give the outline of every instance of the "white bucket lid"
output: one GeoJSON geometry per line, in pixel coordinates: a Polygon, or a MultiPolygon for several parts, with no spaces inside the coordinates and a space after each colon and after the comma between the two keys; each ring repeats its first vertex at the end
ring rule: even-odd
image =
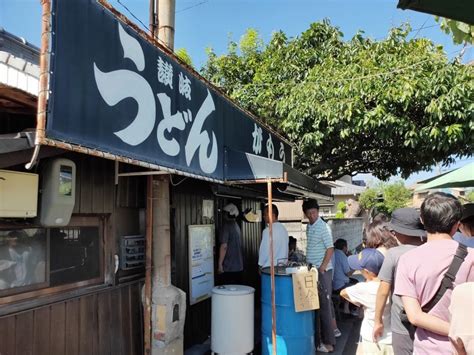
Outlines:
{"type": "Polygon", "coordinates": [[[242,285],[224,285],[220,286],[217,286],[212,289],[212,293],[215,294],[233,296],[251,294],[255,292],[255,289],[251,287],[242,285]]]}

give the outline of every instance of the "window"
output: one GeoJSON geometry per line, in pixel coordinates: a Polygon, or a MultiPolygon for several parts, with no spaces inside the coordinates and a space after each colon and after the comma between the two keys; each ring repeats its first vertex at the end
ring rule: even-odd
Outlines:
{"type": "Polygon", "coordinates": [[[0,297],[31,291],[68,285],[72,287],[79,282],[100,282],[102,275],[102,256],[101,229],[97,218],[83,218],[70,221],[71,226],[59,228],[22,228],[18,227],[12,228],[0,228],[0,297]]]}
{"type": "Polygon", "coordinates": [[[46,260],[47,248],[47,243],[46,230],[38,228],[23,229],[0,230],[0,290],[19,288],[23,289],[28,286],[34,285],[47,286],[46,260]]]}

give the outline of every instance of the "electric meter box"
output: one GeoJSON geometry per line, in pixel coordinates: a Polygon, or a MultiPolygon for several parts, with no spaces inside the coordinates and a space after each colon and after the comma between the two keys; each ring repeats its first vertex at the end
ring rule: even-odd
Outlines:
{"type": "Polygon", "coordinates": [[[13,218],[32,218],[37,216],[38,188],[38,174],[20,172],[7,170],[0,170],[0,217],[13,218]]]}
{"type": "Polygon", "coordinates": [[[40,224],[44,226],[65,226],[69,223],[75,203],[76,177],[76,168],[75,163],[67,159],[55,159],[46,163],[42,175],[42,190],[41,199],[40,224]]]}

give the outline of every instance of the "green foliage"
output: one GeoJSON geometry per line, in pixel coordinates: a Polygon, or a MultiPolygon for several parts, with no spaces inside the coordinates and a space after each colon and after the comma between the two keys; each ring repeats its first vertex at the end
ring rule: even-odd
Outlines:
{"type": "Polygon", "coordinates": [[[406,207],[412,196],[411,191],[405,187],[403,182],[399,181],[394,183],[385,185],[383,189],[383,194],[385,210],[390,214],[396,209],[406,207]]]}
{"type": "Polygon", "coordinates": [[[474,190],[471,190],[471,191],[467,193],[466,198],[469,202],[474,202],[474,190]]]}
{"type": "Polygon", "coordinates": [[[377,185],[368,189],[361,194],[359,198],[359,202],[364,209],[369,210],[375,207],[378,211],[386,213],[390,215],[395,209],[406,207],[412,196],[411,191],[405,187],[403,181],[399,181],[392,183],[380,183],[377,185]]]}
{"type": "Polygon", "coordinates": [[[453,20],[451,19],[436,17],[436,19],[440,24],[441,29],[446,33],[451,35],[454,43],[457,44],[474,44],[474,25],[470,25],[462,22],[453,20]]]}
{"type": "Polygon", "coordinates": [[[192,67],[193,66],[191,57],[185,48],[180,48],[175,51],[175,55],[185,63],[190,66],[192,67]]]}
{"type": "Polygon", "coordinates": [[[264,46],[263,40],[259,37],[257,29],[249,28],[246,32],[241,38],[239,43],[239,47],[243,55],[250,55],[259,52],[264,46]]]}
{"type": "Polygon", "coordinates": [[[297,38],[289,38],[281,31],[275,33],[269,43],[263,44],[255,30],[249,30],[242,38],[239,45],[230,41],[227,55],[219,55],[208,49],[208,60],[202,71],[203,75],[222,89],[237,102],[285,134],[295,146],[295,167],[318,178],[335,179],[346,174],[352,175],[362,172],[370,172],[382,180],[399,173],[404,178],[416,171],[427,170],[436,163],[449,164],[457,157],[472,156],[474,144],[474,66],[463,65],[457,61],[450,62],[442,49],[426,39],[408,39],[409,27],[393,28],[384,41],[373,41],[361,33],[344,42],[341,31],[326,21],[312,25],[297,38]]]}
{"type": "Polygon", "coordinates": [[[343,201],[342,201],[338,203],[337,207],[337,211],[335,215],[335,218],[341,219],[344,218],[344,213],[346,210],[346,203],[343,201]]]}
{"type": "Polygon", "coordinates": [[[361,207],[367,210],[369,210],[373,207],[375,207],[378,201],[378,197],[380,189],[376,187],[372,187],[367,189],[359,196],[358,202],[360,203],[361,207]]]}

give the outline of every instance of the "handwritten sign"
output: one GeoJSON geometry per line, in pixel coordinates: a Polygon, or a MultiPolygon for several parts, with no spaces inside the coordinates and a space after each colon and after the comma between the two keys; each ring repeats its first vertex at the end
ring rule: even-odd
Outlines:
{"type": "Polygon", "coordinates": [[[310,271],[303,271],[297,272],[292,274],[293,287],[294,295],[295,307],[295,311],[298,312],[314,310],[319,309],[319,300],[317,284],[318,280],[318,276],[317,271],[313,269],[310,271]]]}

